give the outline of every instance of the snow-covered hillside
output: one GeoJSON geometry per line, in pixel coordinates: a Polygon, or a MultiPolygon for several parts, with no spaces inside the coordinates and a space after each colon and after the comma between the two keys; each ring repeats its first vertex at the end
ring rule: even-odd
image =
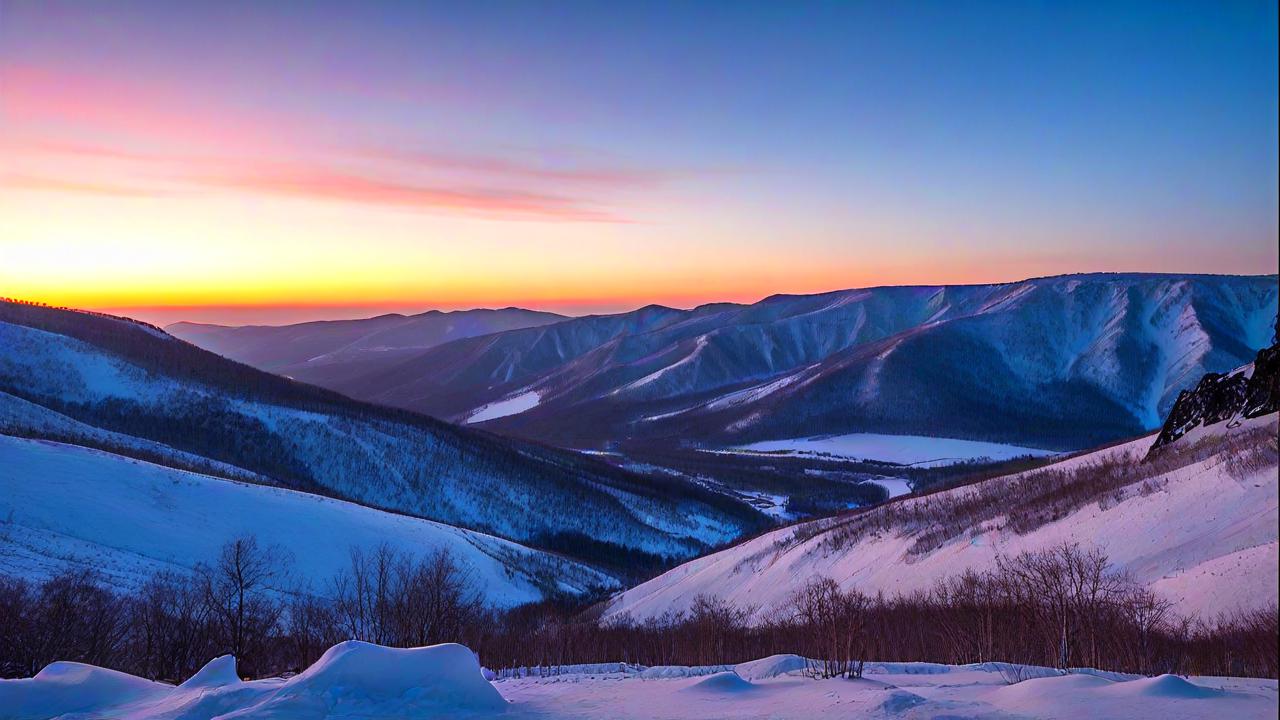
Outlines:
{"type": "Polygon", "coordinates": [[[486,601],[504,607],[541,599],[547,591],[582,593],[616,584],[611,577],[560,556],[536,551],[492,536],[305,493],[194,474],[82,447],[0,436],[0,573],[39,580],[66,569],[93,569],[115,587],[132,591],[160,570],[190,570],[198,563],[213,561],[222,544],[244,536],[254,535],[262,546],[273,546],[289,556],[296,580],[320,593],[335,573],[349,565],[351,548],[369,551],[384,543],[411,556],[425,556],[439,549],[448,550],[467,570],[486,601]]]}
{"type": "Polygon", "coordinates": [[[232,656],[214,659],[187,681],[174,686],[80,663],[55,662],[30,679],[0,680],[0,706],[10,720],[45,720],[52,718],[139,720],[237,718],[390,718],[394,717],[547,719],[688,720],[695,718],[802,720],[821,717],[864,718],[1126,718],[1133,720],[1252,718],[1276,717],[1276,680],[1161,675],[1145,678],[1083,669],[1064,676],[1046,668],[1024,668],[1031,678],[1008,686],[1000,663],[957,666],[922,663],[871,663],[861,680],[819,680],[803,676],[804,658],[784,654],[732,666],[642,668],[621,663],[561,668],[553,675],[486,681],[474,655],[464,645],[448,644],[397,650],[351,641],[334,646],[305,671],[289,679],[239,680],[232,656]]]}
{"type": "Polygon", "coordinates": [[[806,296],[774,296],[751,305],[715,304],[686,311],[653,306],[621,315],[594,316],[442,344],[396,364],[352,365],[315,381],[353,396],[457,420],[487,418],[483,427],[565,446],[601,449],[620,439],[697,441],[713,446],[859,432],[951,437],[1054,449],[1081,449],[1156,429],[1178,394],[1208,372],[1223,372],[1247,362],[1272,339],[1279,290],[1276,277],[1120,274],[1058,276],[997,285],[870,288],[806,296]],[[483,409],[526,393],[536,393],[537,405],[501,415],[483,409]]]}
{"type": "Polygon", "coordinates": [[[676,478],[644,478],[581,455],[471,431],[411,413],[355,402],[336,394],[239,365],[143,326],[88,314],[0,303],[0,433],[70,442],[221,476],[271,483],[446,523],[573,555],[580,537],[608,544],[616,567],[631,552],[683,558],[763,525],[766,520],[744,504],[676,478]]]}
{"type": "Polygon", "coordinates": [[[716,595],[741,607],[754,607],[759,618],[783,601],[794,588],[815,576],[826,576],[867,593],[895,594],[930,589],[937,580],[971,569],[990,569],[999,555],[1011,556],[1068,541],[1102,549],[1116,567],[1175,603],[1176,611],[1211,616],[1221,612],[1266,607],[1277,602],[1278,544],[1276,414],[1229,426],[1204,427],[1163,451],[1158,460],[1144,461],[1154,436],[1065,459],[1042,468],[937,493],[903,499],[862,512],[790,526],[684,564],[613,598],[604,611],[604,620],[626,616],[639,620],[687,609],[699,594],[716,595]]]}

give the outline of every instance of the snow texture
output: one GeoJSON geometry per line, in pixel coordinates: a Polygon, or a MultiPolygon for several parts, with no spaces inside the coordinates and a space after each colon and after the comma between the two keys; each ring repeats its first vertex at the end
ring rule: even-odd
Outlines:
{"type": "Polygon", "coordinates": [[[922,663],[869,663],[863,680],[815,679],[803,676],[804,659],[793,655],[774,656],[732,667],[683,668],[660,674],[620,663],[566,667],[556,674],[487,681],[474,654],[463,645],[449,644],[398,650],[349,640],[330,649],[315,664],[294,678],[242,681],[235,677],[233,658],[219,658],[178,687],[77,663],[55,662],[30,679],[0,681],[0,713],[9,720],[177,720],[252,718],[446,718],[530,720],[628,719],[679,720],[699,718],[796,720],[823,717],[862,718],[1111,718],[1204,720],[1274,718],[1278,709],[1276,680],[1205,677],[1137,678],[1083,669],[1064,675],[1047,668],[1026,668],[1029,680],[1006,686],[997,663],[957,666],[922,663]]]}
{"type": "Polygon", "coordinates": [[[116,587],[134,588],[158,570],[187,570],[215,558],[222,544],[241,536],[254,534],[262,547],[274,546],[292,557],[295,574],[321,588],[336,571],[349,565],[350,548],[372,549],[383,543],[416,556],[446,549],[472,573],[474,581],[489,601],[505,607],[542,598],[542,593],[529,572],[539,568],[551,571],[567,589],[580,592],[590,585],[613,584],[606,576],[575,562],[488,535],[301,492],[209,477],[70,445],[0,436],[0,563],[0,572],[41,579],[68,566],[94,568],[116,587]]]}
{"type": "MultiPolygon", "coordinates": [[[[1218,613],[1267,607],[1277,602],[1277,527],[1280,522],[1277,472],[1274,464],[1238,478],[1228,472],[1226,459],[1215,456],[1155,478],[1151,492],[1130,491],[1114,502],[1089,502],[1067,516],[1020,535],[998,523],[977,528],[922,555],[909,554],[915,535],[892,532],[872,534],[835,551],[825,545],[840,528],[840,519],[817,520],[776,530],[719,552],[689,561],[610,600],[603,621],[628,615],[636,622],[689,608],[697,595],[712,594],[741,607],[753,607],[760,618],[784,601],[796,584],[815,576],[833,577],[844,587],[891,595],[929,589],[937,580],[966,571],[992,569],[998,555],[1010,556],[1075,541],[1106,552],[1114,566],[1173,602],[1180,615],[1214,616],[1218,613]]],[[[1067,468],[1119,456],[1126,462],[1139,463],[1155,438],[1148,437],[1058,461],[1053,467],[1067,468]]],[[[954,494],[975,492],[976,486],[967,486],[926,497],[906,497],[898,503],[930,503],[954,494]]],[[[1275,414],[1242,422],[1238,429],[1267,428],[1276,433],[1275,414]]],[[[1202,429],[1185,442],[1204,438],[1209,429],[1202,429]]]]}
{"type": "Polygon", "coordinates": [[[535,391],[528,391],[494,403],[488,404],[477,409],[465,420],[466,424],[478,423],[524,412],[532,409],[540,403],[540,395],[535,391]]]}
{"type": "Polygon", "coordinates": [[[110,718],[124,720],[171,718],[197,719],[230,718],[447,717],[500,714],[508,706],[504,698],[482,675],[475,655],[463,645],[447,644],[408,649],[390,648],[349,640],[331,648],[307,670],[287,680],[273,679],[244,682],[235,676],[234,659],[228,656],[215,660],[178,688],[79,663],[55,662],[31,679],[0,681],[0,709],[9,720],[42,720],[46,718],[110,718]]]}

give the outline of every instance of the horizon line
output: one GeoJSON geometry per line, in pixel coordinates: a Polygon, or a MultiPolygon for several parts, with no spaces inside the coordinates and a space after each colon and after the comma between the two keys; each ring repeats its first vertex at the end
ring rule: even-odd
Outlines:
{"type": "Polygon", "coordinates": [[[1255,273],[1157,272],[1134,270],[1069,272],[992,282],[912,283],[849,286],[808,293],[772,292],[752,301],[716,300],[681,305],[634,300],[622,305],[619,298],[573,298],[558,300],[537,299],[506,301],[489,305],[469,305],[446,302],[382,301],[367,303],[312,302],[106,305],[75,306],[26,298],[0,296],[0,300],[58,308],[107,314],[145,322],[165,328],[182,323],[230,327],[280,327],[318,322],[358,321],[393,315],[408,317],[433,313],[522,311],[556,315],[566,319],[620,315],[655,307],[687,313],[711,305],[733,305],[747,307],[778,297],[814,297],[845,292],[894,288],[937,288],[1006,285],[1077,276],[1127,275],[1175,277],[1224,277],[1257,278],[1280,277],[1280,272],[1255,273]],[[135,316],[138,312],[170,315],[190,311],[194,315],[219,311],[235,313],[306,311],[366,311],[373,314],[327,317],[280,322],[246,322],[238,324],[200,320],[179,319],[158,323],[135,316]],[[578,313],[566,312],[567,306],[604,307],[621,305],[617,310],[578,313]]]}

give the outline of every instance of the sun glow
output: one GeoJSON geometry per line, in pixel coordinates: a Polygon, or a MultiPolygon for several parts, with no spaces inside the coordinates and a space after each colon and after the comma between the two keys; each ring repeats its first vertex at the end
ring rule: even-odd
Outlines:
{"type": "MultiPolygon", "coordinates": [[[[6,9],[0,42],[0,294],[81,308],[155,308],[294,307],[298,319],[343,310],[521,305],[576,313],[621,310],[653,302],[681,306],[881,284],[987,282],[1091,270],[1274,273],[1276,261],[1275,69],[1252,58],[1274,56],[1274,39],[1188,55],[1177,44],[1146,68],[1096,22],[1095,56],[1078,56],[1065,77],[1047,53],[1062,36],[1036,37],[1013,68],[991,68],[986,51],[969,57],[937,43],[899,47],[902,37],[869,44],[836,32],[763,53],[742,51],[760,34],[748,26],[727,29],[723,48],[677,29],[698,23],[661,23],[658,37],[643,30],[610,37],[610,52],[587,64],[595,33],[562,33],[552,45],[528,47],[529,34],[494,25],[481,13],[462,31],[417,7],[315,14],[312,27],[269,11],[157,4],[109,13],[20,3],[6,9]],[[1026,67],[1039,67],[1036,86],[1053,86],[1059,107],[1024,85],[1026,67]],[[1210,116],[1187,107],[1185,93],[1215,91],[1210,116]],[[1115,83],[1105,122],[1088,108],[1115,83]],[[1019,111],[992,107],[974,76],[1019,111]],[[474,46],[509,48],[495,67],[474,46]],[[954,73],[935,73],[930,62],[958,66],[954,73]]],[[[856,34],[867,24],[846,18],[823,26],[856,34]]]]}

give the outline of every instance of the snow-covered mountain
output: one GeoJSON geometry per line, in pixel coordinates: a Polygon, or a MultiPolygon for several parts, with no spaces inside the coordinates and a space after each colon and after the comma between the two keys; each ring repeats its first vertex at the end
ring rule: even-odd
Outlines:
{"type": "Polygon", "coordinates": [[[842,587],[891,595],[931,589],[937,581],[969,570],[993,569],[998,556],[1010,557],[1072,541],[1104,551],[1117,568],[1172,602],[1179,613],[1209,618],[1225,612],[1266,608],[1277,603],[1278,544],[1277,415],[1273,414],[1195,429],[1148,459],[1154,435],[1066,458],[1036,469],[930,494],[906,497],[871,509],[776,530],[717,553],[692,560],[613,598],[602,613],[605,620],[628,616],[637,621],[688,609],[699,594],[717,596],[762,617],[786,600],[792,590],[815,576],[833,577],[842,587]]]}
{"type": "Polygon", "coordinates": [[[365,404],[221,358],[145,325],[111,317],[0,302],[0,432],[90,446],[197,472],[306,491],[474,530],[623,569],[664,557],[687,557],[761,526],[764,518],[744,504],[676,478],[639,476],[585,456],[462,428],[412,413],[365,404]]]}
{"type": "Polygon", "coordinates": [[[384,544],[413,557],[445,549],[465,567],[486,601],[503,607],[539,600],[550,592],[584,594],[617,585],[612,577],[578,562],[484,534],[317,495],[197,474],[73,445],[0,436],[0,574],[40,580],[67,569],[94,569],[109,585],[134,591],[156,572],[189,569],[216,558],[222,544],[249,535],[288,557],[293,581],[320,593],[336,572],[348,566],[351,548],[369,552],[384,544]]]}
{"type": "Polygon", "coordinates": [[[449,341],[509,330],[545,325],[568,319],[558,314],[513,308],[443,312],[434,310],[414,315],[388,314],[364,319],[310,322],[280,326],[230,326],[185,322],[168,325],[165,330],[175,336],[218,354],[259,368],[314,383],[352,363],[371,369],[395,363],[421,351],[449,341]]]}
{"type": "Polygon", "coordinates": [[[622,438],[727,445],[864,432],[959,438],[1054,449],[1078,449],[1156,429],[1178,395],[1207,372],[1221,372],[1242,365],[1270,341],[1277,310],[1277,276],[1096,274],[1044,278],[998,285],[869,288],[806,296],[775,296],[751,305],[716,304],[685,311],[655,306],[620,315],[594,316],[449,342],[391,364],[344,363],[315,381],[351,396],[566,446],[598,449],[622,438]]]}

